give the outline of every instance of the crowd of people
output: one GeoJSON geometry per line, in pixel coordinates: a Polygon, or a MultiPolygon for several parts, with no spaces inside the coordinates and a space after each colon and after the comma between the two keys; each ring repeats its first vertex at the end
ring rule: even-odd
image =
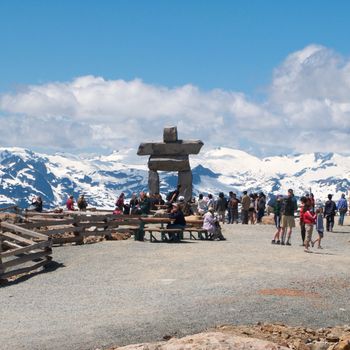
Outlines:
{"type": "MultiPolygon", "coordinates": [[[[225,239],[222,234],[220,224],[260,224],[265,215],[273,214],[276,229],[271,244],[291,246],[292,230],[296,227],[295,214],[299,214],[301,238],[301,244],[304,248],[305,252],[309,252],[311,247],[317,246],[317,248],[322,249],[321,243],[325,231],[333,231],[335,215],[339,213],[338,225],[343,225],[345,216],[348,210],[348,203],[344,193],[336,204],[331,193],[325,203],[316,205],[315,199],[312,193],[308,193],[299,198],[299,204],[293,190],[289,189],[286,195],[271,196],[268,202],[265,193],[249,193],[245,190],[239,198],[232,190],[227,197],[221,191],[216,199],[211,193],[205,196],[201,193],[187,202],[181,194],[180,184],[174,191],[169,192],[165,199],[158,193],[151,195],[143,191],[132,194],[130,199],[126,200],[126,195],[122,192],[116,200],[114,213],[120,215],[147,215],[161,208],[166,210],[169,216],[173,221],[167,228],[183,228],[186,224],[186,216],[197,215],[203,217],[203,226],[214,239],[225,239]],[[314,227],[317,232],[317,239],[312,239],[314,227]]],[[[43,202],[40,196],[33,198],[31,206],[33,210],[40,212],[43,210],[43,202]]],[[[78,209],[83,211],[87,209],[88,203],[82,193],[76,202],[78,209]]],[[[75,201],[73,196],[69,196],[66,202],[66,209],[70,211],[75,210],[75,201]]]]}

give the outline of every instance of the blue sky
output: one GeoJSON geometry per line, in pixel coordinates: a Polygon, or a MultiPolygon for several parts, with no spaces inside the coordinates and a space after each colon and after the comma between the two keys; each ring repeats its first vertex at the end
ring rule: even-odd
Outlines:
{"type": "MultiPolygon", "coordinates": [[[[44,87],[56,83],[68,84],[81,77],[101,77],[107,81],[123,81],[129,84],[139,78],[145,85],[136,87],[141,90],[173,89],[176,94],[188,85],[200,90],[202,106],[208,92],[212,99],[216,88],[225,94],[234,93],[236,103],[238,94],[244,94],[244,103],[251,103],[259,109],[258,113],[274,114],[285,120],[289,118],[281,108],[281,100],[277,103],[271,93],[275,86],[275,75],[283,66],[286,72],[291,69],[285,66],[289,56],[313,45],[322,49],[311,51],[309,57],[317,53],[317,61],[321,60],[326,68],[338,59],[335,69],[341,70],[343,74],[350,55],[349,37],[350,31],[350,1],[296,1],[258,0],[244,1],[180,1],[105,1],[66,1],[34,1],[0,0],[0,116],[18,121],[30,118],[60,118],[68,122],[67,136],[76,123],[93,135],[101,125],[93,124],[89,109],[89,120],[82,120],[82,114],[73,115],[72,110],[67,107],[64,112],[40,108],[27,115],[25,103],[42,107],[43,102],[34,100],[31,92],[23,102],[18,94],[28,90],[28,86],[44,87]],[[22,110],[15,106],[20,101],[22,110]]],[[[256,153],[271,153],[271,145],[262,146],[262,150],[256,150],[260,135],[252,133],[227,145],[245,148],[256,153]]],[[[226,110],[213,112],[213,117],[225,129],[230,102],[226,110]]],[[[165,115],[164,121],[176,122],[179,114],[167,111],[154,116],[155,120],[165,115]]],[[[130,119],[134,112],[122,110],[114,114],[116,123],[123,117],[130,119]]],[[[25,145],[20,136],[18,140],[8,141],[6,145],[40,147],[35,143],[25,145]]],[[[287,151],[303,151],[294,145],[279,145],[287,151]]],[[[111,139],[102,147],[111,148],[118,147],[119,143],[111,139]]],[[[327,100],[329,91],[316,96],[317,102],[327,100]]],[[[105,126],[112,128],[113,122],[108,117],[105,126]]],[[[310,150],[320,150],[321,145],[311,145],[310,150]]],[[[53,149],[60,149],[64,146],[53,143],[53,149]]],[[[221,145],[218,138],[211,143],[221,145]]],[[[91,78],[89,85],[97,83],[91,78]]],[[[114,112],[108,109],[108,116],[114,112]]],[[[181,119],[179,125],[187,122],[181,119]]],[[[303,140],[311,134],[305,134],[303,140]]]]}

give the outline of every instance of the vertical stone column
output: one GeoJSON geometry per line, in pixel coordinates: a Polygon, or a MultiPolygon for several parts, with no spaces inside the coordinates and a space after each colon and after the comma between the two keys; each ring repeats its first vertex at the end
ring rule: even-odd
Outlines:
{"type": "Polygon", "coordinates": [[[159,175],[157,171],[151,170],[149,170],[149,172],[148,185],[150,194],[152,194],[159,193],[160,187],[159,179],[159,175]]]}
{"type": "Polygon", "coordinates": [[[192,171],[190,170],[186,171],[179,171],[178,174],[178,185],[181,185],[180,193],[183,197],[184,195],[185,200],[188,201],[192,198],[192,171]]]}

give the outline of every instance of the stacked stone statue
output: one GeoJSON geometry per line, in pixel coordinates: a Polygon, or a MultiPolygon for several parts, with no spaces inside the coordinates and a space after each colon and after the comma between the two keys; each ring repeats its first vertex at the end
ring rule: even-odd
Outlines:
{"type": "Polygon", "coordinates": [[[177,127],[171,127],[167,128],[164,128],[163,142],[145,143],[140,143],[137,154],[141,156],[146,155],[150,155],[148,163],[149,171],[149,190],[151,194],[159,193],[159,176],[158,171],[178,171],[178,185],[181,185],[180,191],[180,195],[184,196],[186,200],[190,200],[192,196],[192,172],[190,167],[189,158],[189,154],[198,154],[203,144],[203,142],[199,140],[178,140],[177,127]]]}

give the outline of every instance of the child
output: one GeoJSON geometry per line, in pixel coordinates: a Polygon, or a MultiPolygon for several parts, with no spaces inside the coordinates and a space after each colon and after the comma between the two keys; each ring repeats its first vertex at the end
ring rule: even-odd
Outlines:
{"type": "Polygon", "coordinates": [[[321,239],[322,239],[324,234],[323,215],[323,210],[322,208],[318,208],[316,211],[316,216],[317,214],[316,221],[316,229],[319,235],[319,236],[315,241],[311,242],[312,246],[312,248],[317,241],[318,243],[318,249],[323,249],[321,245],[321,239]]]}
{"type": "Polygon", "coordinates": [[[312,242],[312,237],[313,227],[315,223],[316,219],[316,214],[312,212],[311,206],[307,202],[304,206],[303,220],[305,224],[306,234],[306,238],[304,244],[304,251],[306,252],[310,252],[309,247],[310,242],[312,242]]]}

